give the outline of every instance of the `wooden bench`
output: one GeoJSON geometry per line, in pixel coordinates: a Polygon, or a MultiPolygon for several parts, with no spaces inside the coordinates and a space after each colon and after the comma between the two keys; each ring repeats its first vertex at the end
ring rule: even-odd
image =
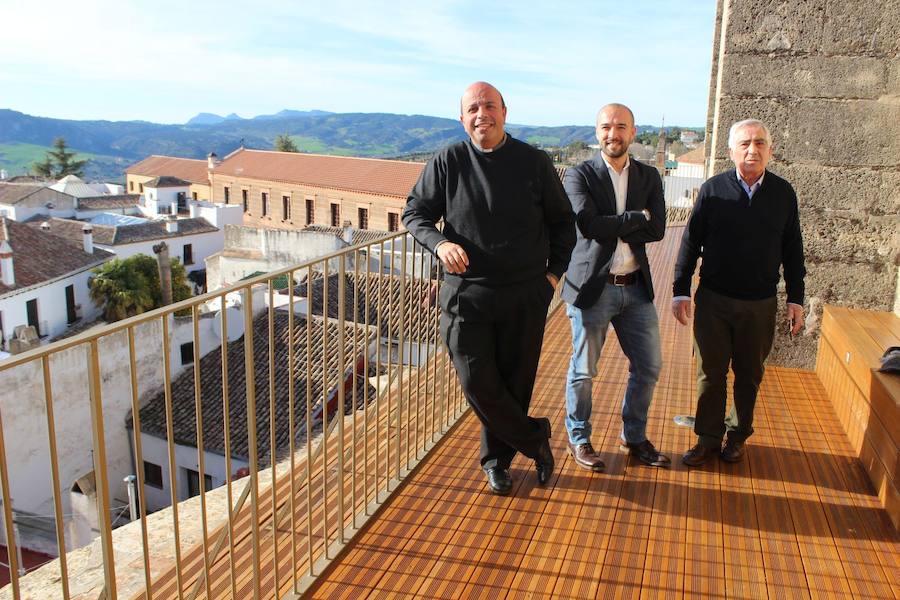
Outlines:
{"type": "Polygon", "coordinates": [[[824,310],[816,367],[817,374],[828,394],[853,448],[860,459],[895,527],[900,528],[900,414],[900,375],[877,372],[883,352],[890,346],[900,346],[900,319],[894,313],[853,309],[827,305],[824,310]]]}

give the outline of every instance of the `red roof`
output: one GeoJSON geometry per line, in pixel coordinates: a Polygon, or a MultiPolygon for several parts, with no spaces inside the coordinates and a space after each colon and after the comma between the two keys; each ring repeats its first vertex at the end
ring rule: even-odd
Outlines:
{"type": "Polygon", "coordinates": [[[153,155],[125,169],[126,174],[154,177],[170,176],[182,179],[192,183],[205,185],[209,184],[208,175],[208,160],[183,158],[153,155]]]}
{"type": "Polygon", "coordinates": [[[406,199],[424,167],[423,163],[381,159],[346,157],[258,150],[241,149],[226,157],[214,170],[214,174],[307,185],[338,190],[353,191],[377,195],[389,196],[406,199]]]}

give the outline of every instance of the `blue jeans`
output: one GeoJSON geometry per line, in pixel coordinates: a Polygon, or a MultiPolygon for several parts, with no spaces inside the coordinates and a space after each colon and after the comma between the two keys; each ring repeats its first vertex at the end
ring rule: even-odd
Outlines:
{"type": "Polygon", "coordinates": [[[591,434],[592,380],[597,374],[597,366],[610,322],[614,327],[621,347],[629,362],[629,377],[622,405],[623,430],[622,437],[626,442],[637,444],[646,440],[646,427],[648,411],[662,364],[657,312],[642,281],[628,286],[617,286],[608,283],[597,302],[590,308],[580,309],[568,304],[566,308],[572,327],[573,351],[566,382],[566,424],[570,442],[575,445],[589,443],[591,434]]]}

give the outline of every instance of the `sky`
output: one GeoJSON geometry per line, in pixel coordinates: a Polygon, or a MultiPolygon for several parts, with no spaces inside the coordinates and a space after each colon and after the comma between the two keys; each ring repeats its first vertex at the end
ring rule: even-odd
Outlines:
{"type": "Polygon", "coordinates": [[[37,116],[72,119],[140,120],[181,124],[200,112],[252,117],[285,109],[416,114],[458,118],[460,94],[471,81],[488,80],[504,93],[510,123],[533,125],[591,125],[600,105],[620,101],[632,107],[638,124],[705,125],[716,0],[549,1],[465,1],[257,0],[250,2],[191,0],[42,0],[0,0],[0,106],[37,116]]]}

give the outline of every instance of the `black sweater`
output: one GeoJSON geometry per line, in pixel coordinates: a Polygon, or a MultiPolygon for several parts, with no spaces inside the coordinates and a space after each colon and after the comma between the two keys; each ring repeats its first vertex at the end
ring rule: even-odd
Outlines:
{"type": "Polygon", "coordinates": [[[683,236],[675,268],[673,291],[675,296],[690,296],[691,279],[699,256],[703,257],[700,272],[700,286],[730,297],[746,300],[758,300],[775,296],[780,274],[779,269],[783,265],[788,302],[802,305],[804,300],[804,278],[806,273],[796,194],[789,182],[766,170],[761,186],[750,199],[737,179],[734,169],[711,178],[703,184],[683,236]]]}
{"type": "Polygon", "coordinates": [[[546,153],[508,136],[505,143],[494,152],[484,153],[467,140],[444,148],[428,162],[409,196],[402,220],[413,237],[433,252],[440,241],[447,240],[461,245],[469,257],[469,268],[459,276],[466,280],[492,286],[507,285],[527,281],[550,271],[559,278],[566,271],[575,241],[574,216],[556,170],[546,153]],[[442,218],[445,222],[442,233],[435,226],[442,218]]]}

